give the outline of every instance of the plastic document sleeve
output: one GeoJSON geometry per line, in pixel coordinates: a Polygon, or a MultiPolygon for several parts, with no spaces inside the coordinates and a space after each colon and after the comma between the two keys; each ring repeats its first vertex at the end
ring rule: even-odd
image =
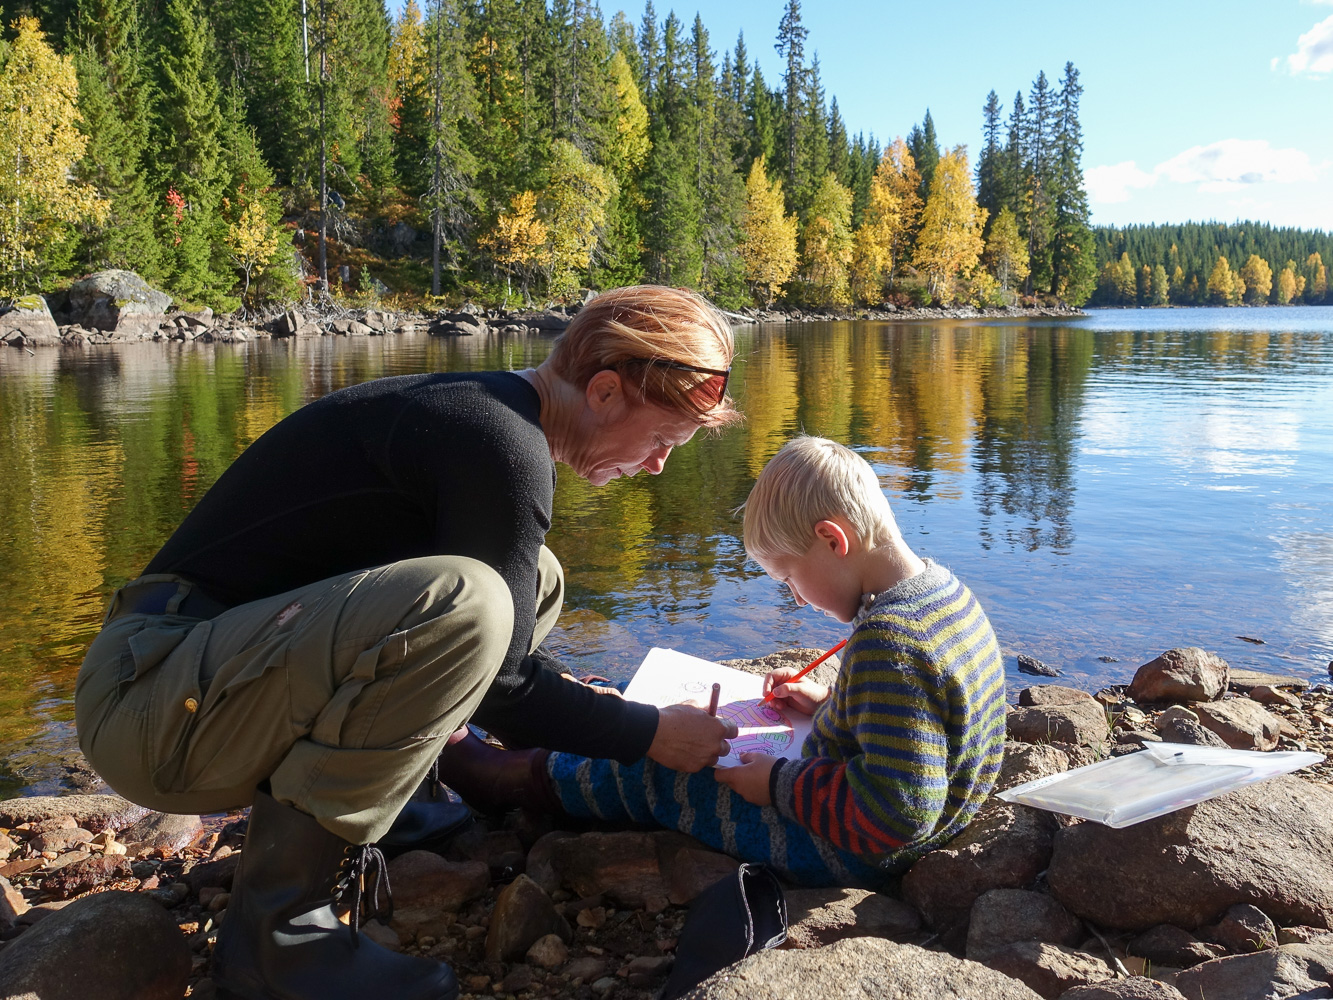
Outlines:
{"type": "Polygon", "coordinates": [[[1122,756],[1031,781],[996,794],[1002,800],[1096,821],[1114,828],[1126,827],[1177,810],[1256,782],[1321,762],[1325,756],[1311,752],[1259,752],[1161,742],[1148,744],[1142,752],[1122,756]]]}

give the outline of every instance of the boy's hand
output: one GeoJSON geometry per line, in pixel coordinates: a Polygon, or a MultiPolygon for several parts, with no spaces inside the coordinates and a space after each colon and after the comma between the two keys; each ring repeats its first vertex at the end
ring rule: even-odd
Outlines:
{"type": "Polygon", "coordinates": [[[743,763],[739,766],[721,767],[715,768],[715,777],[717,781],[725,784],[751,804],[762,806],[772,805],[769,787],[770,774],[777,761],[773,756],[759,752],[746,752],[739,755],[743,763]]]}
{"type": "Polygon", "coordinates": [[[800,667],[780,667],[769,672],[765,677],[763,690],[765,694],[772,692],[774,701],[783,709],[793,709],[809,716],[829,697],[830,690],[828,686],[817,683],[809,677],[804,678],[794,684],[787,683],[787,679],[799,673],[800,667]]]}

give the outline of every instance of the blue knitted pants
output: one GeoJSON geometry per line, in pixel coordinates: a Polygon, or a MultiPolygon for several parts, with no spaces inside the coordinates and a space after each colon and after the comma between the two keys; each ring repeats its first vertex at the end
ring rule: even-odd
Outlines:
{"type": "Polygon", "coordinates": [[[715,780],[712,767],[690,774],[662,767],[647,759],[627,766],[614,761],[553,752],[547,767],[564,809],[569,815],[658,826],[683,832],[714,848],[746,862],[766,864],[790,881],[809,886],[838,886],[882,889],[892,873],[841,849],[782,816],[775,808],[755,806],[715,780]]]}

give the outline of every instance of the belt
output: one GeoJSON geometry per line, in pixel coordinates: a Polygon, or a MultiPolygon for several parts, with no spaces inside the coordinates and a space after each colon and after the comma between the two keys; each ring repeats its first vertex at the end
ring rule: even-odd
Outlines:
{"type": "MultiPolygon", "coordinates": [[[[182,583],[164,581],[140,586],[128,585],[112,618],[119,618],[131,614],[166,615],[168,606],[181,590],[182,583]]],[[[229,610],[231,606],[214,600],[194,585],[186,584],[189,588],[184,598],[178,602],[173,614],[200,619],[211,619],[229,610]]]]}

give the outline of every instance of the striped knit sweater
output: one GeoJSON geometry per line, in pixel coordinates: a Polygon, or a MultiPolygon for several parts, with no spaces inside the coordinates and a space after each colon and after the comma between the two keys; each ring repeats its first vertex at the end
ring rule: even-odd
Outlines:
{"type": "Polygon", "coordinates": [[[783,815],[844,850],[884,863],[907,862],[956,836],[974,816],[995,782],[1001,764],[1005,724],[1003,665],[995,635],[975,596],[948,570],[928,560],[925,571],[882,594],[859,616],[831,694],[816,712],[799,760],[783,760],[773,770],[770,783],[774,804],[783,815]]]}

